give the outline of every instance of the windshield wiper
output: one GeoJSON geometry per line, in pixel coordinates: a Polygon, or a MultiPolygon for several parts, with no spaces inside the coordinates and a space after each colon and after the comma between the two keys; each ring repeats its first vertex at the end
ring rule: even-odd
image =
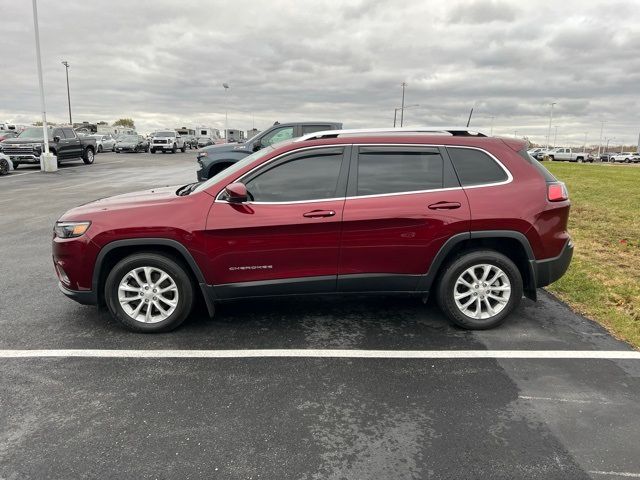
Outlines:
{"type": "Polygon", "coordinates": [[[189,184],[188,184],[181,187],[175,193],[179,196],[184,196],[188,195],[194,191],[202,182],[197,182],[189,184]]]}

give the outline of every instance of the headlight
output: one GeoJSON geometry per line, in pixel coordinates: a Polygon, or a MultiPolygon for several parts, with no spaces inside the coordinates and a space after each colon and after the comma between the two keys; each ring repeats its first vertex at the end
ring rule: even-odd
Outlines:
{"type": "Polygon", "coordinates": [[[204,157],[208,157],[208,153],[205,151],[201,152],[200,151],[197,155],[197,158],[200,159],[204,157]]]}
{"type": "Polygon", "coordinates": [[[54,227],[54,232],[57,237],[62,238],[73,238],[78,237],[84,234],[90,226],[91,222],[57,222],[54,227]]]}

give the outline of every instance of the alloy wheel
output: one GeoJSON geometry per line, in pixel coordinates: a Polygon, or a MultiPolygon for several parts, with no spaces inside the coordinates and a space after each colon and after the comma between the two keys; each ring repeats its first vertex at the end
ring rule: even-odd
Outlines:
{"type": "Polygon", "coordinates": [[[134,320],[143,323],[157,323],[166,319],[176,310],[179,300],[178,288],[174,279],[160,268],[146,266],[136,268],[128,272],[121,280],[118,287],[118,300],[125,313],[134,320]]]}
{"type": "Polygon", "coordinates": [[[457,308],[466,316],[476,319],[489,319],[499,314],[508,304],[511,294],[511,285],[508,277],[504,271],[495,265],[487,264],[478,264],[467,269],[459,275],[454,287],[454,298],[457,308]]]}

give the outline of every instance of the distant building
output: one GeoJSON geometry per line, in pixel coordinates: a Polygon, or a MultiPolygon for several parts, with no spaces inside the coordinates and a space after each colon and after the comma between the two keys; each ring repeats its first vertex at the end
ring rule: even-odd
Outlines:
{"type": "Polygon", "coordinates": [[[254,128],[250,130],[247,130],[246,134],[246,138],[248,139],[260,133],[260,132],[258,129],[254,128]]]}

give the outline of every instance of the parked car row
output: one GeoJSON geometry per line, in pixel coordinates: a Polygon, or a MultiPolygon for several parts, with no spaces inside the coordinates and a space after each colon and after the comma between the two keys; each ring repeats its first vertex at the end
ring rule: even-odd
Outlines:
{"type": "Polygon", "coordinates": [[[592,163],[594,161],[594,157],[590,153],[580,150],[576,150],[571,148],[559,147],[548,149],[540,147],[528,150],[529,155],[540,161],[548,160],[555,161],[584,162],[588,162],[592,163]]]}

